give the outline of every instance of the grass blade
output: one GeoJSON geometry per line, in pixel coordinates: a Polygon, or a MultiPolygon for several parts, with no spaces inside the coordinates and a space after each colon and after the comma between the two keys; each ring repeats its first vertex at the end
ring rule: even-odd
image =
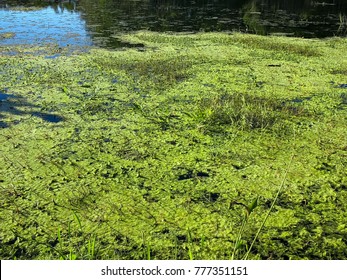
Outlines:
{"type": "Polygon", "coordinates": [[[257,232],[246,254],[245,254],[243,259],[246,260],[255,242],[258,237],[260,232],[264,226],[266,221],[270,214],[278,198],[278,197],[282,190],[287,177],[288,172],[291,166],[294,156],[295,155],[292,155],[289,163],[284,175],[281,183],[279,187],[275,197],[267,214],[257,232]]]}

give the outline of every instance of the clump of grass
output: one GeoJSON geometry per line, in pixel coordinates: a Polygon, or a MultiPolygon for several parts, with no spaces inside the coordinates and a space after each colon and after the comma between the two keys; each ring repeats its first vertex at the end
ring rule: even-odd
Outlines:
{"type": "Polygon", "coordinates": [[[205,125],[210,126],[232,125],[243,130],[262,129],[266,129],[270,128],[280,121],[294,115],[297,116],[304,113],[303,109],[298,106],[288,104],[282,100],[265,98],[265,97],[256,96],[249,94],[235,93],[233,94],[224,94],[214,97],[201,100],[198,109],[198,113],[194,116],[198,119],[205,125]]]}
{"type": "Polygon", "coordinates": [[[320,55],[320,52],[318,50],[308,43],[305,44],[304,41],[297,42],[288,40],[288,37],[284,40],[277,38],[265,37],[256,35],[246,36],[242,34],[234,34],[234,40],[250,47],[266,50],[283,52],[295,54],[297,55],[311,57],[320,55]]]}

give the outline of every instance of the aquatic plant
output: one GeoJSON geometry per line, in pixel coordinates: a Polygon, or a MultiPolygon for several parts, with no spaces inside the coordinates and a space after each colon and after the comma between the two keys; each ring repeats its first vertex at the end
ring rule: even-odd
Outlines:
{"type": "Polygon", "coordinates": [[[344,259],[346,250],[345,206],[347,181],[346,140],[345,60],[340,56],[347,48],[346,39],[308,40],[219,33],[173,34],[140,32],[121,36],[124,41],[145,44],[145,49],[114,51],[93,48],[86,52],[74,52],[67,49],[59,50],[59,55],[51,58],[58,50],[53,46],[16,46],[17,55],[9,55],[9,47],[0,46],[1,91],[7,97],[0,101],[0,163],[0,256],[5,259],[239,259],[344,259]],[[296,158],[289,164],[292,154],[296,158]]]}

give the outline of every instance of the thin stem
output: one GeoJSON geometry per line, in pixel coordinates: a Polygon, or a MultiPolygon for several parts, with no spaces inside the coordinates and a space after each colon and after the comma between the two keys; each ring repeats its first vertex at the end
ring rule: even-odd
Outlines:
{"type": "Polygon", "coordinates": [[[294,156],[294,154],[292,154],[288,167],[285,172],[284,176],[276,194],[276,195],[266,216],[258,230],[248,250],[243,259],[246,260],[255,242],[259,235],[259,234],[263,227],[273,208],[278,198],[278,197],[284,186],[285,181],[289,170],[291,166],[294,156]]]}

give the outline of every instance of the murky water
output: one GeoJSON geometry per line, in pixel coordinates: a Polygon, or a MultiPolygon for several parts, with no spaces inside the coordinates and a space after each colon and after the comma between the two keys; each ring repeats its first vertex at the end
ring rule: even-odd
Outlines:
{"type": "Polygon", "coordinates": [[[111,48],[125,46],[117,40],[118,33],[139,30],[188,32],[205,31],[238,31],[266,35],[270,34],[311,38],[316,37],[347,36],[347,0],[327,0],[323,1],[301,0],[200,0],[191,1],[183,0],[178,1],[172,0],[71,0],[64,1],[46,0],[0,0],[0,44],[31,44],[56,43],[61,46],[72,45],[83,46],[94,45],[111,48]]]}

